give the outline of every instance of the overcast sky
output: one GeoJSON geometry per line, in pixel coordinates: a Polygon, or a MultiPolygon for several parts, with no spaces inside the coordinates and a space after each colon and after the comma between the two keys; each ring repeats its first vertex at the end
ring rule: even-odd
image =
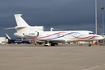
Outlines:
{"type": "MultiPolygon", "coordinates": [[[[23,19],[30,25],[33,26],[37,25],[38,26],[44,26],[46,30],[47,29],[50,29],[52,27],[56,29],[65,29],[82,30],[90,30],[95,32],[95,0],[0,0],[0,36],[5,36],[6,33],[13,37],[14,37],[13,33],[17,31],[15,30],[2,30],[5,28],[12,27],[16,26],[15,17],[14,19],[14,14],[22,14],[23,19]]],[[[97,0],[98,7],[98,34],[100,34],[99,24],[100,25],[102,26],[102,12],[101,8],[104,7],[105,7],[105,0],[97,0]]]]}

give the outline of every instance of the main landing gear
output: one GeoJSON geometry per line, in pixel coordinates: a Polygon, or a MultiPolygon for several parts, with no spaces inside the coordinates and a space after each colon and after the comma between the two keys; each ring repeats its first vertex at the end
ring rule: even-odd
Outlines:
{"type": "Polygon", "coordinates": [[[87,46],[91,46],[91,44],[89,40],[89,45],[87,46]]]}
{"type": "Polygon", "coordinates": [[[56,43],[51,43],[53,42],[49,43],[49,41],[46,41],[44,46],[50,46],[48,45],[54,46],[59,44],[56,43]]]}
{"type": "Polygon", "coordinates": [[[51,46],[59,45],[57,43],[51,43],[51,46]]]}

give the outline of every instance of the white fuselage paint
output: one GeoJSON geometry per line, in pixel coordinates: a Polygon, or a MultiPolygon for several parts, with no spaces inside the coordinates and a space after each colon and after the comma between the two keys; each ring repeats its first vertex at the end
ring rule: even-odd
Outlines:
{"type": "Polygon", "coordinates": [[[32,40],[49,40],[50,41],[50,40],[54,40],[54,41],[67,41],[68,42],[68,41],[79,41],[80,40],[82,41],[82,40],[100,40],[100,39],[103,39],[103,37],[101,37],[100,35],[92,34],[91,33],[94,33],[92,31],[40,31],[38,32],[39,34],[37,35],[35,34],[35,36],[34,35],[35,32],[31,32],[29,33],[30,35],[29,36],[26,36],[21,33],[21,34],[16,34],[16,33],[14,34],[15,36],[22,37],[22,38],[32,39],[32,40]],[[31,35],[31,34],[33,34],[31,35]],[[32,36],[33,35],[33,36],[32,36]]]}

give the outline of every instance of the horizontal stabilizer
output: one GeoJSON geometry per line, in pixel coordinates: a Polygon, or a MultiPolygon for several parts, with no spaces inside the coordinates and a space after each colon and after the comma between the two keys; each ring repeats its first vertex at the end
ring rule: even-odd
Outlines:
{"type": "Polygon", "coordinates": [[[4,28],[4,30],[15,29],[25,28],[27,26],[16,26],[16,27],[4,28]]]}
{"type": "Polygon", "coordinates": [[[9,28],[4,28],[4,30],[15,29],[15,27],[11,27],[9,28]]]}
{"type": "Polygon", "coordinates": [[[15,29],[25,28],[27,26],[16,26],[15,29]]]}

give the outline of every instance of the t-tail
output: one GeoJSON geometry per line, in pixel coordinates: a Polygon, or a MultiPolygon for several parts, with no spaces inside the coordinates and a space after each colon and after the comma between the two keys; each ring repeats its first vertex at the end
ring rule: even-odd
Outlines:
{"type": "Polygon", "coordinates": [[[5,30],[12,29],[16,29],[17,31],[18,33],[18,31],[21,32],[22,31],[23,32],[24,31],[26,27],[30,27],[24,20],[21,16],[23,15],[21,14],[14,14],[14,15],[16,22],[17,26],[8,28],[5,28],[5,30]]]}

